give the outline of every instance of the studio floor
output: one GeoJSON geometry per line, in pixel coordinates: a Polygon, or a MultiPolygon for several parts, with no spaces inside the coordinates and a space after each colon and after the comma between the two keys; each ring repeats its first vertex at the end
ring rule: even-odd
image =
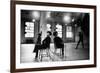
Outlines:
{"type": "MultiPolygon", "coordinates": [[[[87,44],[85,44],[85,48],[82,48],[81,43],[78,48],[79,49],[75,49],[76,45],[76,43],[65,43],[64,46],[64,55],[63,59],[60,55],[56,54],[60,52],[59,48],[57,51],[57,53],[54,53],[54,49],[55,51],[54,46],[53,44],[50,45],[50,49],[48,53],[50,55],[48,57],[44,56],[42,59],[42,63],[43,62],[47,61],[45,62],[53,61],[68,61],[83,60],[88,60],[89,58],[89,46],[88,48],[87,44]]],[[[35,58],[35,53],[33,53],[34,48],[34,44],[21,44],[20,57],[21,57],[20,60],[21,58],[21,63],[28,63],[35,62],[39,62],[41,61],[36,61],[35,58]]]]}

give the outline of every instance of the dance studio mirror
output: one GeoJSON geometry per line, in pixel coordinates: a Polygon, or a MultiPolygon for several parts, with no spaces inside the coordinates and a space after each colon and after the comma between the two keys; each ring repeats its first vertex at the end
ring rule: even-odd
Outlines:
{"type": "Polygon", "coordinates": [[[33,71],[50,70],[65,69],[78,68],[95,67],[96,65],[96,6],[90,5],[85,5],[69,4],[49,3],[38,2],[18,1],[11,1],[11,72],[20,72],[33,71]]]}

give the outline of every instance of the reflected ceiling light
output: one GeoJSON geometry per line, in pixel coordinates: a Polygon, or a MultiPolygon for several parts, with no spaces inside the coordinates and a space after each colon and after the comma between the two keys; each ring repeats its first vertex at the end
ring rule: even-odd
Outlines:
{"type": "Polygon", "coordinates": [[[72,21],[73,22],[76,20],[73,18],[72,21]]]}
{"type": "Polygon", "coordinates": [[[71,21],[71,16],[69,15],[65,15],[63,19],[64,22],[66,23],[70,23],[71,21]]]}
{"type": "Polygon", "coordinates": [[[38,11],[34,11],[32,12],[33,18],[38,19],[40,18],[40,12],[38,11]]]}
{"type": "Polygon", "coordinates": [[[31,20],[34,22],[35,22],[35,19],[31,20]]]}
{"type": "Polygon", "coordinates": [[[64,24],[67,25],[69,24],[64,24]]]}

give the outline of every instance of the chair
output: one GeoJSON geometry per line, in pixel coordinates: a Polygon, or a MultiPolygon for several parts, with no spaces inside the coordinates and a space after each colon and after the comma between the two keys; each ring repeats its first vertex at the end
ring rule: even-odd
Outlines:
{"type": "Polygon", "coordinates": [[[56,46],[54,43],[55,51],[56,55],[57,53],[58,48],[60,51],[58,54],[61,56],[62,56],[62,49],[63,47],[56,46]]]}
{"type": "Polygon", "coordinates": [[[51,38],[50,37],[46,37],[42,42],[41,49],[40,48],[39,53],[40,61],[44,60],[43,59],[43,57],[47,56],[48,58],[49,54],[48,56],[50,47],[51,38]]]}
{"type": "Polygon", "coordinates": [[[43,57],[48,57],[49,55],[49,49],[47,48],[45,49],[40,49],[38,52],[38,56],[40,61],[43,61],[43,57]]]}

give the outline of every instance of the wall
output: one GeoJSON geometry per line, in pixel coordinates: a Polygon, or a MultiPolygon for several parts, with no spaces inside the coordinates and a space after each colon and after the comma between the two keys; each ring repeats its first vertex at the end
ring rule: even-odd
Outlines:
{"type": "MultiPolygon", "coordinates": [[[[0,73],[10,73],[9,68],[10,70],[10,0],[0,0],[0,73]]],[[[97,14],[98,12],[97,18],[97,22],[98,26],[97,27],[98,31],[97,29],[98,33],[98,37],[100,37],[99,30],[100,32],[100,20],[99,22],[100,16],[100,0],[33,0],[36,1],[43,1],[47,2],[47,1],[49,2],[68,3],[82,4],[86,4],[91,5],[91,4],[93,5],[97,5],[97,14]]],[[[100,52],[100,48],[99,43],[100,38],[98,38],[98,44],[97,49],[98,47],[97,51],[98,49],[97,53],[98,57],[97,55],[97,68],[93,68],[77,69],[61,70],[48,71],[34,72],[35,73],[54,73],[56,72],[61,73],[59,72],[66,73],[75,73],[73,72],[82,73],[99,73],[100,71],[100,56],[99,58],[100,53],[98,52],[100,52]]],[[[32,72],[31,72],[29,73],[34,73],[32,72]]]]}

